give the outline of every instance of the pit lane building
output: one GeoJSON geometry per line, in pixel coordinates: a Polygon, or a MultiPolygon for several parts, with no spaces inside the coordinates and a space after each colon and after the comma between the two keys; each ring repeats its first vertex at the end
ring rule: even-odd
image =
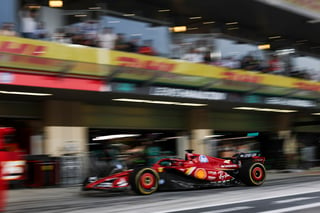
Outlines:
{"type": "Polygon", "coordinates": [[[1,86],[0,116],[5,124],[9,124],[12,120],[21,121],[29,127],[23,134],[20,145],[29,154],[47,154],[53,156],[59,156],[71,153],[85,153],[89,151],[88,143],[92,140],[89,129],[114,129],[126,131],[139,130],[163,130],[175,132],[180,136],[177,140],[178,154],[181,155],[186,148],[191,148],[200,153],[209,154],[206,137],[211,136],[218,132],[253,132],[274,133],[285,141],[285,152],[289,155],[298,153],[297,142],[291,133],[319,133],[318,118],[314,113],[319,112],[319,99],[320,83],[296,78],[230,69],[204,64],[198,64],[158,57],[148,56],[89,47],[1,36],[0,41],[0,82],[1,86]]]}

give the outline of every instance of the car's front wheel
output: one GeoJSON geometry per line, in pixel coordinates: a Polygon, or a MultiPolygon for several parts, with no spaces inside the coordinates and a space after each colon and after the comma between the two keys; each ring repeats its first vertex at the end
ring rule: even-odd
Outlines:
{"type": "Polygon", "coordinates": [[[134,170],[132,174],[130,176],[129,180],[132,190],[138,194],[143,195],[148,195],[153,193],[158,190],[159,175],[156,171],[150,168],[144,167],[140,168],[138,168],[134,170]]]}

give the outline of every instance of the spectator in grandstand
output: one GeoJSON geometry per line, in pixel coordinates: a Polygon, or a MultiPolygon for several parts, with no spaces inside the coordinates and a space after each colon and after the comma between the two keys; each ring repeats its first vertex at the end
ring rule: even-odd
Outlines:
{"type": "Polygon", "coordinates": [[[142,46],[141,45],[138,49],[138,53],[148,55],[156,55],[156,51],[154,49],[152,44],[152,40],[144,40],[142,46]]]}
{"type": "Polygon", "coordinates": [[[188,52],[183,55],[181,59],[184,60],[191,62],[198,63],[202,63],[204,62],[204,58],[202,54],[198,52],[195,48],[190,48],[188,52]]]}
{"type": "Polygon", "coordinates": [[[218,63],[215,63],[219,66],[220,66],[232,69],[236,69],[240,68],[240,64],[239,60],[237,60],[233,57],[226,57],[222,58],[218,63]]]}
{"type": "Polygon", "coordinates": [[[50,39],[50,35],[49,31],[45,28],[45,26],[44,22],[41,21],[37,23],[37,27],[35,31],[35,38],[37,39],[44,40],[48,40],[50,39]]]}
{"type": "Polygon", "coordinates": [[[122,33],[118,33],[117,36],[117,38],[115,42],[115,48],[113,49],[117,50],[122,51],[127,51],[128,49],[128,44],[125,38],[125,35],[122,33]]]}
{"type": "Polygon", "coordinates": [[[81,28],[78,26],[77,26],[73,25],[75,26],[71,26],[67,28],[66,29],[65,34],[67,38],[70,38],[71,43],[74,44],[78,44],[82,45],[84,42],[84,37],[82,33],[81,32],[81,28]]]}
{"type": "Polygon", "coordinates": [[[196,43],[196,51],[204,56],[205,56],[206,53],[212,51],[209,48],[210,46],[207,41],[207,40],[200,39],[202,40],[197,40],[196,43]]]}
{"type": "Polygon", "coordinates": [[[115,48],[115,44],[117,37],[117,35],[113,33],[113,28],[108,27],[104,27],[101,33],[98,33],[97,40],[98,38],[98,46],[107,49],[113,49],[115,48]]]}
{"type": "Polygon", "coordinates": [[[241,61],[240,64],[240,68],[245,70],[256,71],[260,71],[261,69],[261,67],[259,61],[254,58],[254,57],[250,55],[246,55],[241,61]]]}
{"type": "Polygon", "coordinates": [[[82,26],[82,32],[84,39],[84,45],[91,46],[95,47],[98,46],[98,42],[97,44],[98,38],[98,25],[97,21],[93,20],[87,20],[82,26]]]}
{"type": "Polygon", "coordinates": [[[0,35],[9,36],[17,36],[17,34],[15,30],[14,29],[14,25],[15,24],[11,23],[5,22],[7,23],[3,23],[0,30],[0,35]]]}
{"type": "Polygon", "coordinates": [[[277,55],[272,55],[268,61],[268,68],[266,70],[268,73],[273,74],[284,74],[284,63],[279,59],[277,55]]]}
{"type": "Polygon", "coordinates": [[[21,16],[21,28],[22,26],[21,32],[21,36],[25,38],[35,38],[35,31],[37,27],[36,16],[37,16],[37,12],[34,10],[28,10],[26,11],[22,11],[21,16]]]}
{"type": "Polygon", "coordinates": [[[181,39],[177,38],[176,37],[170,47],[171,49],[171,51],[170,58],[175,59],[180,59],[182,56],[184,52],[183,41],[181,39]]]}
{"type": "Polygon", "coordinates": [[[66,36],[65,29],[63,28],[58,28],[55,33],[54,33],[52,37],[52,41],[54,41],[62,43],[71,43],[71,38],[66,36]]]}
{"type": "Polygon", "coordinates": [[[137,53],[139,49],[140,46],[139,45],[140,38],[136,36],[133,36],[128,43],[128,51],[130,52],[137,53]]]}

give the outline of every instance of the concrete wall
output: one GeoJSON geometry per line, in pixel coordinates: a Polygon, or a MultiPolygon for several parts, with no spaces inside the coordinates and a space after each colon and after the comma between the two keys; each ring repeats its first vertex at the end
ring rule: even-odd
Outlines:
{"type": "Polygon", "coordinates": [[[38,20],[40,21],[40,20],[44,22],[45,24],[46,29],[49,30],[50,34],[53,34],[56,30],[56,29],[64,26],[65,24],[65,18],[61,9],[52,8],[48,7],[41,7],[40,11],[39,12],[38,20]]]}
{"type": "Polygon", "coordinates": [[[48,154],[52,156],[61,156],[67,154],[78,154],[87,153],[88,149],[87,142],[88,135],[87,137],[88,132],[86,127],[76,127],[56,126],[46,126],[44,131],[45,136],[44,149],[44,154],[48,154]]]}
{"type": "Polygon", "coordinates": [[[89,105],[85,105],[83,108],[84,121],[84,125],[92,127],[101,127],[118,128],[151,129],[186,129],[186,122],[185,113],[183,110],[163,108],[157,108],[154,106],[125,106],[121,105],[115,106],[89,105]]]}

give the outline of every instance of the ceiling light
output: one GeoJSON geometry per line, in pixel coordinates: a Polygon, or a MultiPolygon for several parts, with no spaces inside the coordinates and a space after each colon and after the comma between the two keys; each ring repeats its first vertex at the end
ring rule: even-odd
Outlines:
{"type": "Polygon", "coordinates": [[[46,93],[37,93],[27,92],[11,91],[0,91],[1,94],[5,94],[16,95],[23,95],[38,96],[50,96],[54,94],[46,93]]]}
{"type": "Polygon", "coordinates": [[[137,103],[141,103],[158,104],[171,105],[188,106],[205,106],[208,104],[191,103],[178,102],[164,101],[151,100],[137,99],[130,99],[124,98],[121,98],[117,99],[111,99],[114,101],[131,102],[137,103]]]}
{"type": "Polygon", "coordinates": [[[103,8],[99,7],[90,7],[87,9],[92,10],[101,10],[103,8]]]}
{"type": "Polygon", "coordinates": [[[140,134],[115,134],[117,135],[112,135],[100,136],[93,138],[93,141],[104,140],[119,139],[121,138],[134,137],[140,136],[140,134]]]}
{"type": "Polygon", "coordinates": [[[243,110],[256,111],[271,112],[287,113],[297,112],[297,110],[284,110],[280,109],[264,108],[248,107],[234,107],[233,109],[243,110]]]}
{"type": "Polygon", "coordinates": [[[129,13],[128,14],[124,14],[122,15],[128,17],[135,16],[135,14],[133,13],[129,13]]]}
{"type": "Polygon", "coordinates": [[[239,23],[237,22],[230,22],[226,23],[226,25],[235,25],[239,23]]]}
{"type": "Polygon", "coordinates": [[[238,27],[233,27],[231,28],[227,28],[227,30],[238,30],[240,28],[238,27]]]}
{"type": "Polygon", "coordinates": [[[74,17],[86,17],[88,15],[84,14],[78,14],[74,15],[74,17]]]}
{"type": "Polygon", "coordinates": [[[203,24],[214,24],[216,22],[214,21],[206,21],[208,22],[203,22],[203,24]]]}
{"type": "Polygon", "coordinates": [[[161,9],[159,10],[157,11],[159,12],[170,12],[170,9],[161,9]]]}
{"type": "Polygon", "coordinates": [[[63,7],[63,1],[61,0],[49,0],[49,6],[52,7],[63,7]]]}
{"type": "Polygon", "coordinates": [[[318,113],[312,113],[312,115],[320,115],[320,112],[316,112],[318,113]]]}
{"type": "Polygon", "coordinates": [[[169,28],[171,32],[184,32],[188,29],[187,28],[186,26],[177,26],[169,28]]]}
{"type": "Polygon", "coordinates": [[[190,20],[201,19],[203,17],[199,16],[195,16],[193,17],[189,17],[190,20]]]}
{"type": "Polygon", "coordinates": [[[295,49],[291,48],[290,49],[286,49],[278,50],[276,52],[277,55],[286,55],[295,53],[295,49]]]}
{"type": "Polygon", "coordinates": [[[275,36],[271,36],[267,38],[271,39],[280,39],[282,37],[279,35],[275,36]]]}
{"type": "Polygon", "coordinates": [[[261,44],[263,45],[258,45],[258,49],[262,50],[269,49],[270,49],[271,45],[270,47],[270,44],[261,44]]]}

